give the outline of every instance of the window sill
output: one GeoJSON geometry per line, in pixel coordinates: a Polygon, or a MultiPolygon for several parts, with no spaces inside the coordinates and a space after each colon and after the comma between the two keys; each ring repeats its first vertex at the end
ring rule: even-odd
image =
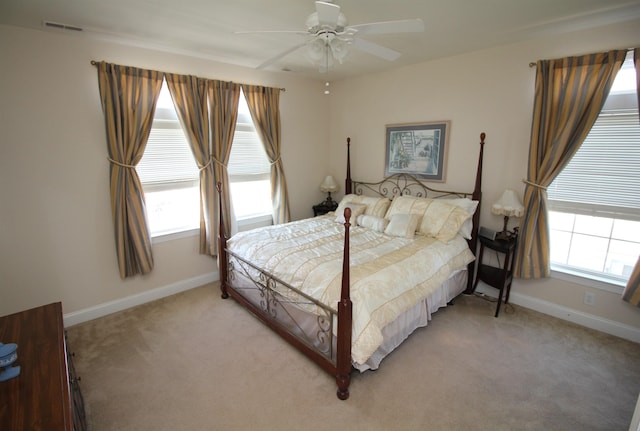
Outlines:
{"type": "Polygon", "coordinates": [[[179,231],[162,233],[152,237],[152,244],[160,243],[199,235],[199,228],[194,228],[192,229],[183,230],[179,231]]]}
{"type": "Polygon", "coordinates": [[[552,265],[551,268],[551,277],[558,279],[575,283],[597,289],[619,294],[622,294],[625,284],[609,279],[601,278],[576,271],[572,271],[569,269],[556,267],[552,265]]]}
{"type": "Polygon", "coordinates": [[[237,221],[238,230],[240,231],[249,230],[258,227],[262,227],[274,224],[273,223],[273,219],[271,214],[265,214],[267,215],[262,215],[239,219],[237,221]]]}

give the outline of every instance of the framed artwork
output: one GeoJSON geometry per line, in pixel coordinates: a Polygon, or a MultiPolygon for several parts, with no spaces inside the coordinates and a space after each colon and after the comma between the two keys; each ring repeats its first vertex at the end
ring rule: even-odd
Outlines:
{"type": "Polygon", "coordinates": [[[404,173],[409,174],[421,179],[427,179],[431,181],[444,182],[445,178],[447,149],[450,121],[442,121],[416,124],[408,124],[386,125],[386,134],[385,176],[404,173]]]}

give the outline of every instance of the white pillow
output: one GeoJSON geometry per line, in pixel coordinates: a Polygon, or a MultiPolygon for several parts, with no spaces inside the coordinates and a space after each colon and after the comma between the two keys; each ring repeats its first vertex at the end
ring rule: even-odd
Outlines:
{"type": "Polygon", "coordinates": [[[379,232],[383,232],[388,225],[389,221],[383,218],[370,215],[363,214],[357,218],[357,222],[358,226],[360,226],[379,232]]]}
{"type": "Polygon", "coordinates": [[[358,217],[364,213],[366,209],[366,205],[349,202],[341,202],[336,210],[336,217],[335,221],[339,223],[345,223],[344,212],[345,208],[350,208],[351,210],[350,224],[353,226],[358,226],[357,221],[358,217]]]}
{"type": "Polygon", "coordinates": [[[418,224],[419,218],[417,214],[402,214],[398,213],[391,216],[389,223],[383,232],[388,235],[407,238],[413,238],[418,224]]]}

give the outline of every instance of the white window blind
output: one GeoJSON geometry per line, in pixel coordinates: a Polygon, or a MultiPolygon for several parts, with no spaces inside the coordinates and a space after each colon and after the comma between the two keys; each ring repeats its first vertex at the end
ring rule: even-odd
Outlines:
{"type": "Polygon", "coordinates": [[[228,167],[229,178],[231,182],[254,181],[260,179],[269,179],[271,167],[263,145],[258,136],[245,100],[241,92],[241,99],[239,105],[239,110],[228,167]]]}
{"type": "Polygon", "coordinates": [[[588,136],[568,165],[556,178],[547,190],[550,208],[558,211],[569,210],[578,213],[636,220],[640,220],[640,125],[637,108],[604,111],[600,114],[588,136]]]}
{"type": "Polygon", "coordinates": [[[174,111],[163,108],[157,108],[155,117],[144,155],[136,168],[142,183],[149,186],[157,188],[177,183],[191,184],[198,179],[199,171],[183,131],[174,111]]]}

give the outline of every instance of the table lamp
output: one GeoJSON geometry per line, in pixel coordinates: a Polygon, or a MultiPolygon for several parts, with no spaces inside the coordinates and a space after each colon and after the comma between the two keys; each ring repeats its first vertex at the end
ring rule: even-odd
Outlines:
{"type": "Polygon", "coordinates": [[[331,193],[338,190],[338,185],[332,176],[328,174],[323,181],[320,186],[322,192],[328,193],[327,198],[324,203],[328,205],[334,204],[332,198],[331,193]]]}
{"type": "Polygon", "coordinates": [[[496,235],[496,239],[505,241],[508,240],[515,235],[517,231],[508,231],[508,221],[511,216],[519,217],[523,216],[524,208],[517,195],[516,192],[510,189],[506,189],[503,193],[498,202],[492,205],[491,212],[494,214],[504,216],[504,223],[503,230],[496,235]]]}

